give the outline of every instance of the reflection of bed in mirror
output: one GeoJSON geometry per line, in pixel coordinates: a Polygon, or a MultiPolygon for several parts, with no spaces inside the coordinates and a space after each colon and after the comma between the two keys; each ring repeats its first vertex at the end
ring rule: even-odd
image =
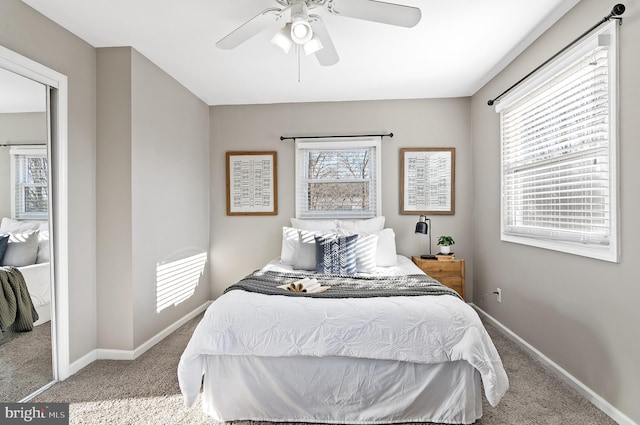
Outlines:
{"type": "Polygon", "coordinates": [[[49,236],[48,221],[29,221],[15,220],[4,217],[0,223],[0,237],[9,236],[6,252],[0,261],[0,265],[16,267],[21,273],[27,286],[31,300],[39,318],[34,324],[35,326],[51,321],[51,277],[49,246],[49,236]]]}
{"type": "Polygon", "coordinates": [[[39,318],[33,325],[37,326],[51,320],[51,299],[50,276],[50,263],[48,262],[18,268],[25,280],[33,304],[39,318]]]}

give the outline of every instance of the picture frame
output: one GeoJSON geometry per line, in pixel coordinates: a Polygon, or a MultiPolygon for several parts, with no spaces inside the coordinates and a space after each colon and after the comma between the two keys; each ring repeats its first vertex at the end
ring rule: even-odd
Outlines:
{"type": "Polygon", "coordinates": [[[401,161],[400,168],[401,172],[400,203],[400,214],[423,215],[455,215],[455,148],[400,148],[401,161]]]}
{"type": "Polygon", "coordinates": [[[227,215],[231,216],[266,215],[278,215],[277,178],[277,151],[227,151],[226,156],[226,183],[227,215]]]}

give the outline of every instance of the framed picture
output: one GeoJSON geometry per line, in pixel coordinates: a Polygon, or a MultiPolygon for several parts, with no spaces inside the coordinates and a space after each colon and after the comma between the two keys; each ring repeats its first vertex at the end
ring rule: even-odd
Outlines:
{"type": "Polygon", "coordinates": [[[400,214],[451,215],[455,214],[455,148],[401,148],[401,187],[400,191],[401,199],[400,214]]]}
{"type": "Polygon", "coordinates": [[[227,215],[278,215],[277,200],[277,151],[231,151],[226,153],[226,177],[227,199],[227,215]]]}

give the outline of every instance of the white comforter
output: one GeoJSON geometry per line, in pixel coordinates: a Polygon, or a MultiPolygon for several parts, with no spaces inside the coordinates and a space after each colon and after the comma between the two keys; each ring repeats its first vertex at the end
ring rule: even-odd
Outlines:
{"type": "Polygon", "coordinates": [[[314,299],[301,297],[273,296],[234,290],[218,298],[208,309],[193,335],[181,358],[178,368],[178,376],[185,403],[190,406],[196,401],[200,389],[205,356],[216,355],[257,356],[283,357],[292,356],[338,356],[401,361],[430,364],[460,360],[466,361],[480,372],[488,402],[495,407],[508,388],[508,379],[496,349],[474,310],[460,299],[450,296],[417,296],[356,299],[314,299]]]}

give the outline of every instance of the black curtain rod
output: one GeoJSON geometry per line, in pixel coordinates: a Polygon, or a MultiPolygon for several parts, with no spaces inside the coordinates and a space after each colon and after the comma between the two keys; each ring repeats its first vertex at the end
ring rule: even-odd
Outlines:
{"type": "Polygon", "coordinates": [[[281,141],[287,140],[304,139],[327,138],[341,138],[364,137],[373,137],[377,136],[382,137],[388,137],[393,138],[394,134],[392,132],[387,134],[380,134],[358,135],[342,135],[320,136],[291,136],[287,137],[283,136],[279,136],[281,141]]]}
{"type": "Polygon", "coordinates": [[[33,144],[23,143],[19,143],[17,144],[0,144],[0,147],[22,146],[45,146],[48,144],[44,143],[33,144]]]}
{"type": "Polygon", "coordinates": [[[557,57],[590,33],[595,29],[604,23],[609,21],[611,19],[618,19],[621,23],[623,19],[616,16],[624,14],[625,6],[622,4],[616,4],[608,15],[604,17],[597,23],[590,28],[559,51],[554,55],[518,81],[499,95],[493,99],[487,101],[487,105],[492,106],[498,100],[513,89],[519,85],[537,71],[557,57]]]}

